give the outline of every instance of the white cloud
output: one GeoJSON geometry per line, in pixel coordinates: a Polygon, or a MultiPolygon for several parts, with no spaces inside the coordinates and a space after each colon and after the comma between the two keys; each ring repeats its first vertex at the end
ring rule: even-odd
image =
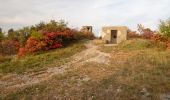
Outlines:
{"type": "Polygon", "coordinates": [[[8,29],[12,27],[17,28],[28,25],[35,24],[43,20],[47,21],[51,19],[57,19],[55,20],[63,19],[67,21],[68,21],[70,26],[79,27],[83,25],[93,25],[94,27],[95,33],[99,31],[103,25],[126,25],[135,30],[136,24],[141,23],[145,25],[154,29],[156,29],[159,19],[165,19],[169,17],[170,17],[170,8],[169,10],[170,1],[168,0],[73,0],[19,0],[0,0],[0,27],[2,27],[6,29],[8,29]]]}

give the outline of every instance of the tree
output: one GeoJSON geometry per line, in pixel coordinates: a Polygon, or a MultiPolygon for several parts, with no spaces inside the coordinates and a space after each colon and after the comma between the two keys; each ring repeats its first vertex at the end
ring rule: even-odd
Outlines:
{"type": "Polygon", "coordinates": [[[61,20],[57,22],[54,20],[52,20],[48,23],[47,23],[43,30],[43,31],[48,32],[55,32],[64,31],[67,27],[67,23],[65,21],[61,20]]]}
{"type": "Polygon", "coordinates": [[[0,33],[2,33],[2,28],[0,28],[0,33]]]}
{"type": "Polygon", "coordinates": [[[2,41],[4,37],[4,35],[2,31],[2,28],[0,28],[0,41],[2,41]]]}
{"type": "Polygon", "coordinates": [[[16,35],[13,29],[12,28],[8,30],[8,38],[11,39],[15,39],[16,37],[16,35]]]}
{"type": "Polygon", "coordinates": [[[25,45],[26,41],[30,35],[31,33],[31,31],[29,27],[24,27],[24,28],[17,31],[18,35],[19,33],[18,39],[21,47],[23,47],[25,45]]]}
{"type": "Polygon", "coordinates": [[[35,25],[37,31],[42,30],[43,30],[45,26],[46,26],[44,22],[43,21],[39,23],[40,24],[35,25]]]}
{"type": "Polygon", "coordinates": [[[169,38],[170,38],[170,17],[169,19],[164,21],[165,20],[160,20],[159,29],[160,33],[161,33],[165,36],[169,38]]]}
{"type": "Polygon", "coordinates": [[[154,31],[153,31],[149,28],[145,28],[143,25],[139,24],[138,25],[138,31],[139,31],[141,36],[146,39],[151,39],[153,37],[154,33],[154,31]]]}
{"type": "Polygon", "coordinates": [[[143,25],[142,24],[138,24],[137,27],[140,34],[143,34],[144,29],[145,29],[143,25]]]}
{"type": "Polygon", "coordinates": [[[15,32],[14,31],[12,28],[8,30],[8,34],[15,32]]]}

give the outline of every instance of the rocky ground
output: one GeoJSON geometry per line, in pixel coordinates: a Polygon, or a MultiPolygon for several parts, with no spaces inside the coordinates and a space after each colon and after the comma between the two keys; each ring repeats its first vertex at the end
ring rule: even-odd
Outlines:
{"type": "Polygon", "coordinates": [[[6,75],[2,77],[1,76],[0,84],[0,88],[1,94],[4,94],[12,90],[35,84],[39,83],[43,81],[49,80],[52,76],[59,74],[61,74],[65,73],[69,70],[73,70],[73,69],[78,67],[84,65],[86,63],[90,62],[94,62],[104,64],[109,64],[110,55],[107,53],[101,52],[98,47],[99,46],[94,45],[92,42],[88,42],[86,45],[87,49],[71,57],[69,62],[63,65],[50,68],[49,68],[46,70],[36,72],[32,73],[28,73],[23,75],[11,74],[6,75]],[[74,68],[73,67],[74,65],[74,68]]]}
{"type": "MultiPolygon", "coordinates": [[[[158,100],[170,100],[170,96],[168,92],[169,88],[162,87],[164,92],[158,94],[153,91],[160,91],[158,90],[154,90],[154,85],[152,86],[148,83],[143,83],[145,76],[140,76],[146,73],[140,73],[139,69],[133,66],[127,66],[125,65],[132,64],[136,66],[141,62],[135,63],[128,60],[138,55],[142,55],[142,52],[132,51],[121,51],[111,50],[111,52],[107,52],[107,50],[102,50],[106,46],[97,45],[92,41],[90,41],[84,45],[88,48],[80,52],[69,58],[66,58],[66,60],[70,61],[60,66],[51,67],[46,70],[39,71],[35,72],[31,72],[23,74],[10,74],[0,77],[0,97],[7,99],[20,99],[24,100],[26,99],[31,100],[29,99],[37,100],[41,99],[46,100],[48,99],[53,100],[67,100],[65,99],[78,100],[82,99],[85,100],[92,100],[96,99],[105,100],[158,100]],[[142,82],[140,78],[144,79],[142,82]]],[[[143,68],[140,70],[143,71],[143,68]]],[[[165,81],[168,82],[170,81],[165,81]]]]}

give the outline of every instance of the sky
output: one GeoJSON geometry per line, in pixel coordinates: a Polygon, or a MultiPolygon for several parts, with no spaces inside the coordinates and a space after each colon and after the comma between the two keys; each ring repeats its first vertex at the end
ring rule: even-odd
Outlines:
{"type": "Polygon", "coordinates": [[[94,32],[94,33],[99,34],[101,31],[102,26],[126,26],[130,28],[132,30],[136,30],[137,24],[142,24],[146,27],[148,27],[154,30],[158,29],[159,20],[162,19],[162,20],[167,19],[170,17],[170,10],[169,6],[170,4],[170,0],[0,0],[0,27],[5,31],[11,28],[18,29],[27,26],[33,25],[43,21],[47,22],[52,19],[55,20],[60,20],[62,19],[68,22],[69,27],[74,28],[78,28],[78,29],[85,25],[89,25],[93,26],[94,32]]]}

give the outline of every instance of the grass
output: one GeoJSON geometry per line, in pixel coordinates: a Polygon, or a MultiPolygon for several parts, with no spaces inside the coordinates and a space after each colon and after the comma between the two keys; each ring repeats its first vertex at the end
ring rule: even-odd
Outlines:
{"type": "Polygon", "coordinates": [[[25,98],[34,99],[32,98],[41,99],[69,99],[88,100],[86,99],[95,100],[153,100],[160,100],[161,95],[170,93],[170,52],[164,48],[164,44],[160,43],[156,44],[151,44],[151,41],[144,40],[138,39],[129,40],[115,47],[110,47],[100,48],[104,52],[109,52],[111,55],[111,59],[110,65],[105,65],[94,63],[95,62],[88,63],[78,68],[71,70],[67,73],[53,77],[53,79],[34,86],[30,86],[25,89],[19,90],[16,92],[8,94],[5,99],[25,98]],[[86,76],[91,79],[88,81],[80,81],[86,76]],[[39,92],[35,88],[35,87],[41,88],[39,92]]]}
{"type": "Polygon", "coordinates": [[[164,43],[154,43],[151,41],[140,39],[132,39],[134,40],[129,40],[115,47],[108,47],[102,48],[100,49],[104,52],[108,52],[112,54],[111,65],[114,68],[113,73],[115,69],[117,71],[111,76],[106,80],[110,83],[108,84],[115,84],[115,81],[122,88],[122,92],[116,99],[120,100],[129,99],[136,99],[134,100],[143,99],[160,100],[160,96],[163,94],[168,94],[170,91],[170,52],[166,50],[166,47],[164,43]],[[150,96],[147,97],[145,94],[141,94],[142,89],[146,89],[150,96]],[[123,59],[124,55],[126,59],[123,59]],[[114,81],[111,83],[110,82],[114,81]]]}
{"type": "Polygon", "coordinates": [[[150,50],[148,49],[159,51],[165,51],[166,49],[166,44],[164,43],[159,42],[155,42],[147,40],[141,39],[136,38],[136,39],[127,40],[126,42],[123,42],[116,46],[107,46],[101,45],[101,49],[100,50],[107,53],[111,53],[113,51],[121,51],[119,50],[123,51],[121,50],[126,51],[135,51],[150,50]]]}
{"type": "Polygon", "coordinates": [[[19,59],[16,57],[0,57],[0,73],[22,73],[30,71],[34,71],[41,70],[44,68],[60,65],[63,63],[67,62],[67,59],[65,59],[84,49],[85,49],[84,42],[83,40],[82,42],[78,42],[71,44],[68,46],[67,47],[54,50],[51,50],[51,51],[38,54],[34,55],[26,56],[25,58],[19,59]]]}
{"type": "MultiPolygon", "coordinates": [[[[3,99],[8,100],[20,100],[21,99],[26,100],[30,100],[34,98],[36,94],[38,96],[40,94],[48,90],[45,85],[34,85],[32,86],[27,87],[22,90],[19,90],[15,93],[8,94],[6,98],[3,99]]],[[[43,99],[42,96],[41,98],[37,98],[39,99],[43,99]]]]}
{"type": "Polygon", "coordinates": [[[129,40],[123,43],[123,42],[117,47],[120,49],[131,50],[129,51],[134,50],[144,50],[149,49],[161,51],[162,50],[163,52],[166,48],[166,44],[164,43],[159,42],[155,42],[147,40],[141,39],[131,39],[133,40],[129,40]]]}

